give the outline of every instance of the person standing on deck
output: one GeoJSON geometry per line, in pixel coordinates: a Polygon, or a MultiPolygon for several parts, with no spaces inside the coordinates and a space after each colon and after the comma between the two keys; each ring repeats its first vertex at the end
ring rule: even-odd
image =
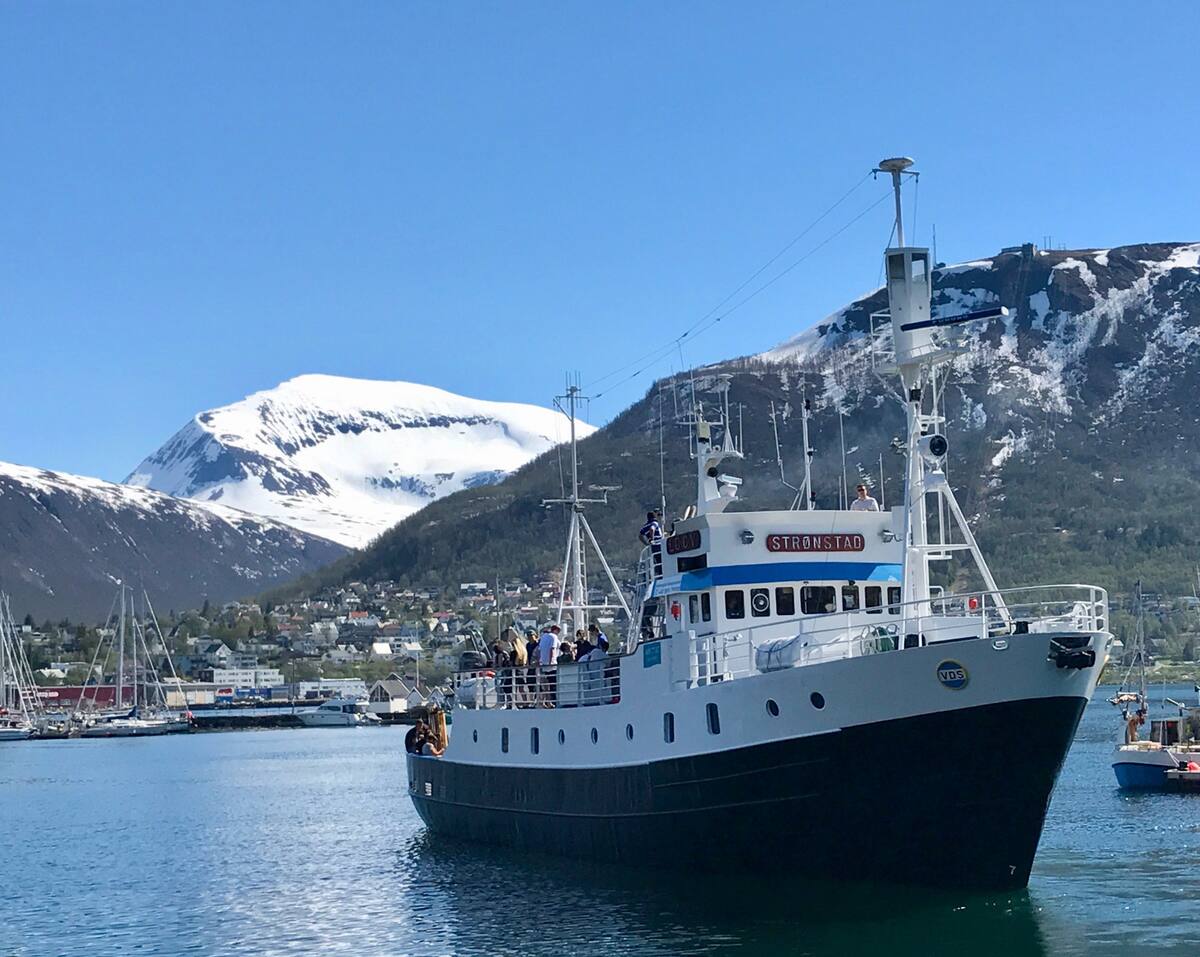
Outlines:
{"type": "Polygon", "coordinates": [[[540,703],[546,707],[551,707],[553,700],[553,677],[552,670],[557,662],[558,656],[560,628],[557,624],[551,624],[544,628],[538,642],[538,662],[540,673],[540,703]]]}
{"type": "Polygon", "coordinates": [[[850,505],[850,510],[855,511],[873,511],[877,512],[880,510],[877,500],[870,496],[865,485],[861,484],[856,488],[857,497],[850,505]]]}
{"type": "Polygon", "coordinates": [[[662,545],[663,537],[662,526],[655,511],[649,511],[647,515],[647,521],[639,531],[639,538],[642,543],[650,547],[652,551],[655,577],[661,577],[662,571],[662,545]]]}

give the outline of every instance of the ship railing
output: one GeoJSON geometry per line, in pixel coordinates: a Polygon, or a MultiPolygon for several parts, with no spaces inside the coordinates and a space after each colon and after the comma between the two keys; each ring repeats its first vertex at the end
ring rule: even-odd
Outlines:
{"type": "Polygon", "coordinates": [[[546,708],[566,708],[596,706],[618,703],[620,699],[620,655],[609,655],[586,661],[545,666],[486,668],[457,672],[451,678],[455,707],[471,709],[546,708]]]}
{"type": "Polygon", "coordinates": [[[1106,589],[1087,585],[1050,585],[941,595],[928,599],[888,604],[880,607],[801,616],[712,633],[685,632],[687,656],[677,667],[687,669],[676,680],[695,686],[739,678],[774,670],[914,648],[954,640],[985,639],[995,641],[1023,633],[1089,634],[1109,631],[1108,600],[1106,589]]]}

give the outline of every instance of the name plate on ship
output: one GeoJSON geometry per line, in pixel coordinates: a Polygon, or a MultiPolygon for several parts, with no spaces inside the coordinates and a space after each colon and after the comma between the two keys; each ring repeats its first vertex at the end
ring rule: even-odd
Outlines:
{"type": "Polygon", "coordinates": [[[766,547],[769,552],[856,552],[865,550],[865,537],[861,534],[820,533],[816,534],[785,534],[777,533],[766,536],[766,547]]]}
{"type": "Polygon", "coordinates": [[[681,552],[694,550],[701,547],[701,535],[698,529],[671,536],[667,540],[667,552],[672,555],[681,552]]]}

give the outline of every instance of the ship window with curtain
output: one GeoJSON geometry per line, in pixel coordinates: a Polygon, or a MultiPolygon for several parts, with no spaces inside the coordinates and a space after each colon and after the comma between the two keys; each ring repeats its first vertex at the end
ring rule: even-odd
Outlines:
{"type": "Polygon", "coordinates": [[[860,607],[859,593],[857,585],[847,583],[841,587],[841,602],[843,611],[857,611],[860,607]]]}
{"type": "Polygon", "coordinates": [[[771,613],[770,590],[767,588],[752,588],[750,591],[750,607],[752,616],[757,617],[768,617],[771,613]]]}
{"type": "Polygon", "coordinates": [[[745,595],[743,590],[739,589],[730,589],[725,592],[724,598],[725,606],[725,616],[729,619],[741,619],[745,617],[745,595]]]}
{"type": "Polygon", "coordinates": [[[711,600],[711,593],[705,592],[700,595],[701,611],[701,621],[706,622],[710,622],[712,617],[711,600]]]}
{"type": "Polygon", "coordinates": [[[715,735],[720,734],[720,722],[718,705],[711,702],[706,705],[706,712],[707,726],[709,733],[715,735]]]}
{"type": "Polygon", "coordinates": [[[832,586],[801,586],[801,609],[804,614],[823,614],[836,611],[836,592],[832,586]]]}
{"type": "Polygon", "coordinates": [[[865,586],[864,591],[865,605],[866,611],[870,614],[878,614],[882,613],[882,586],[865,586]]]}
{"type": "Polygon", "coordinates": [[[888,588],[888,613],[894,615],[899,615],[901,612],[901,588],[893,586],[888,588]]]}
{"type": "Polygon", "coordinates": [[[790,617],[795,615],[795,596],[793,587],[787,586],[785,587],[776,587],[775,594],[776,614],[780,616],[790,617]]]}

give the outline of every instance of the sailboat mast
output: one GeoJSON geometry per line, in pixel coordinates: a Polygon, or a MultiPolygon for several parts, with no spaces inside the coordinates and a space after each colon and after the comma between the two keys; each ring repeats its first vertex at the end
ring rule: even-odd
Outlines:
{"type": "Polygon", "coordinates": [[[125,636],[126,605],[125,600],[125,589],[122,584],[120,591],[120,606],[118,624],[118,645],[115,702],[118,709],[123,707],[125,636]]]}

